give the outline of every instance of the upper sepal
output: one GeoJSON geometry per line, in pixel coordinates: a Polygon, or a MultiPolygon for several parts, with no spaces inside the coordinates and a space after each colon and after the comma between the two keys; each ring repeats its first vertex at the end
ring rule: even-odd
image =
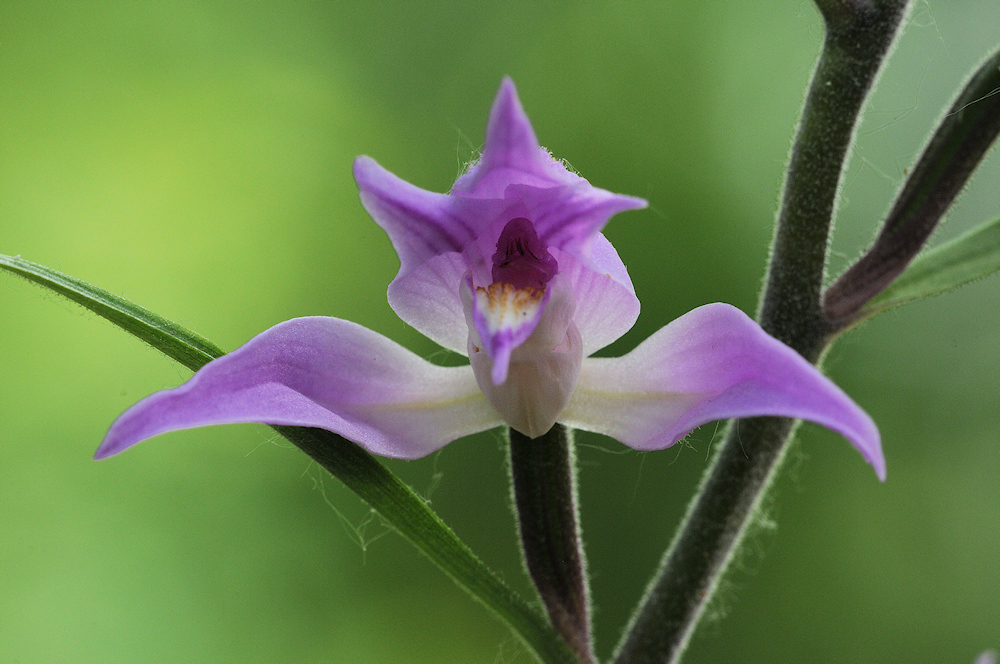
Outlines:
{"type": "Polygon", "coordinates": [[[454,184],[451,191],[453,195],[477,198],[503,198],[505,188],[511,184],[523,184],[544,187],[578,183],[584,179],[572,173],[539,145],[532,125],[523,108],[512,80],[508,77],[504,79],[492,106],[482,156],[454,184]]]}

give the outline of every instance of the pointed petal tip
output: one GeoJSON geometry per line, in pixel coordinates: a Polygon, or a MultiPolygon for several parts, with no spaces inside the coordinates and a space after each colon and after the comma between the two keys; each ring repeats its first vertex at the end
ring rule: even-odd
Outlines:
{"type": "Polygon", "coordinates": [[[360,155],[355,158],[352,167],[352,174],[358,186],[363,188],[363,182],[365,182],[377,171],[383,170],[372,157],[365,155],[360,155]]]}
{"type": "MultiPolygon", "coordinates": [[[[94,461],[100,461],[117,455],[141,441],[135,441],[126,444],[110,435],[113,432],[109,431],[105,438],[94,453],[92,457],[94,461]]],[[[115,427],[112,424],[112,430],[115,427]]]]}
{"type": "Polygon", "coordinates": [[[495,107],[502,103],[507,104],[515,103],[520,107],[520,101],[516,86],[513,80],[508,74],[503,77],[494,102],[495,107]]]}
{"type": "Polygon", "coordinates": [[[623,195],[621,196],[629,201],[630,207],[624,208],[630,210],[645,209],[649,207],[649,203],[646,199],[639,197],[629,196],[623,195]]]}
{"type": "Polygon", "coordinates": [[[492,105],[490,117],[490,125],[496,125],[501,119],[508,122],[517,114],[524,114],[523,107],[520,101],[516,87],[512,79],[508,75],[502,81],[492,105]]]}
{"type": "Polygon", "coordinates": [[[516,88],[512,80],[508,77],[503,80],[493,103],[487,128],[482,160],[487,172],[494,168],[508,166],[532,172],[537,171],[544,172],[545,168],[536,162],[540,160],[540,148],[534,130],[521,102],[516,88]]]}
{"type": "Polygon", "coordinates": [[[717,420],[746,417],[775,416],[808,420],[844,436],[871,466],[881,482],[886,479],[886,464],[877,427],[871,417],[827,377],[795,351],[766,333],[743,312],[727,304],[712,304],[697,308],[661,329],[625,357],[588,360],[576,393],[559,420],[579,428],[605,433],[634,448],[644,450],[668,448],[698,426],[717,420]],[[660,395],[650,401],[648,395],[660,395]]]}
{"type": "Polygon", "coordinates": [[[874,458],[869,460],[875,471],[877,478],[884,483],[887,478],[887,474],[886,463],[881,451],[880,444],[878,455],[874,458]]]}
{"type": "Polygon", "coordinates": [[[842,421],[838,427],[834,422],[824,422],[820,423],[843,436],[862,456],[875,472],[878,479],[882,482],[886,482],[886,463],[881,444],[881,435],[872,417],[853,401],[847,400],[851,405],[855,421],[852,425],[842,421]]]}

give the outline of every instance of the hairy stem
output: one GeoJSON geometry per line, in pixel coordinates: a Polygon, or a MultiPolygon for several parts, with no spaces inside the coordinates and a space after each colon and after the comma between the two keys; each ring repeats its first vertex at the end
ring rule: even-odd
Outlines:
{"type": "MultiPolygon", "coordinates": [[[[827,28],[823,48],[812,77],[787,172],[768,271],[757,317],[764,329],[814,363],[818,361],[829,338],[829,328],[820,308],[820,294],[825,274],[828,240],[843,172],[863,106],[898,33],[909,4],[907,0],[817,0],[827,28]]],[[[678,662],[775,475],[794,431],[794,421],[781,418],[751,418],[733,422],[688,511],[618,648],[614,664],[646,664],[678,662]]]]}
{"type": "Polygon", "coordinates": [[[844,272],[824,295],[823,306],[826,319],[840,330],[855,322],[864,306],[899,277],[920,251],[1000,133],[1000,53],[998,49],[973,73],[932,136],[893,204],[876,241],[857,262],[844,272]]]}
{"type": "Polygon", "coordinates": [[[509,447],[513,494],[526,567],[542,599],[553,626],[586,664],[594,664],[590,624],[590,610],[585,557],[581,544],[577,504],[575,451],[571,430],[557,423],[548,433],[533,440],[511,429],[509,447]]]}

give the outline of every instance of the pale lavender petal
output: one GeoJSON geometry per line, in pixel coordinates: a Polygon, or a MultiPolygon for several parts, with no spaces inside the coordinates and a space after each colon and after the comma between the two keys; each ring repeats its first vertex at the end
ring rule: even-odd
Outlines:
{"type": "Polygon", "coordinates": [[[374,220],[386,231],[400,259],[400,278],[424,262],[443,253],[460,252],[501,214],[510,204],[501,200],[464,199],[427,191],[405,181],[386,170],[369,157],[360,156],[354,162],[354,175],[358,185],[362,204],[374,220]]]}
{"type": "Polygon", "coordinates": [[[480,198],[502,198],[505,187],[513,183],[526,184],[543,187],[581,182],[582,178],[570,172],[544,149],[539,146],[534,130],[522,107],[512,80],[505,77],[491,110],[483,154],[478,162],[472,166],[468,172],[456,181],[451,191],[453,195],[480,198]]]}
{"type": "Polygon", "coordinates": [[[629,446],[641,450],[663,449],[677,442],[697,426],[719,419],[772,415],[798,418],[816,422],[841,434],[850,441],[873,467],[879,478],[885,480],[885,463],[876,426],[869,416],[831,381],[790,348],[765,333],[755,322],[731,305],[711,304],[694,310],[667,325],[622,358],[584,360],[577,390],[558,420],[568,425],[609,435],[629,446]]]}
{"type": "Polygon", "coordinates": [[[583,341],[583,354],[587,356],[618,339],[633,326],[640,312],[640,304],[627,271],[615,249],[602,233],[597,233],[591,240],[588,266],[571,254],[557,250],[552,252],[557,258],[561,275],[570,284],[575,297],[576,309],[573,317],[583,341]]]}
{"type": "Polygon", "coordinates": [[[986,651],[980,654],[975,661],[974,664],[997,664],[997,652],[990,650],[992,651],[986,651]]]}
{"type": "Polygon", "coordinates": [[[393,280],[388,289],[388,301],[390,306],[401,319],[443,347],[464,355],[467,351],[468,329],[460,295],[460,287],[468,269],[466,261],[461,254],[451,252],[436,256],[424,262],[406,274],[393,280]]]}
{"type": "Polygon", "coordinates": [[[102,458],[114,455],[145,439],[170,431],[211,425],[253,422],[322,428],[339,434],[378,455],[410,459],[423,457],[455,439],[503,423],[479,389],[470,366],[448,368],[435,366],[390,340],[360,325],[335,318],[314,317],[289,320],[265,331],[235,351],[206,365],[182,386],[154,394],[130,408],[115,421],[94,457],[102,458]]]}

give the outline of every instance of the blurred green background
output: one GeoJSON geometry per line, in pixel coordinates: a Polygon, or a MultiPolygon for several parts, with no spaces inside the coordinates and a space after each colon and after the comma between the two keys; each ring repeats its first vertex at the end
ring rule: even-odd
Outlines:
{"type": "MultiPolygon", "coordinates": [[[[606,230],[628,267],[644,307],[638,325],[608,352],[622,354],[668,321],[699,304],[721,300],[754,312],[781,176],[803,90],[819,45],[822,27],[810,2],[655,1],[628,3],[142,2],[1,2],[0,11],[0,250],[61,269],[172,317],[230,350],[282,319],[320,313],[358,321],[433,359],[442,357],[434,345],[394,317],[384,293],[398,265],[389,242],[359,206],[350,163],[362,153],[424,188],[444,192],[479,147],[490,103],[503,75],[513,76],[542,143],[599,187],[649,198],[650,209],[616,217],[606,230]]],[[[89,459],[113,417],[137,399],[185,380],[190,373],[96,317],[11,276],[0,281],[0,662],[214,662],[513,663],[530,661],[510,633],[399,537],[385,531],[354,496],[261,425],[236,426],[169,434],[101,464],[89,459]]],[[[806,425],[768,511],[778,532],[755,532],[693,642],[686,662],[970,662],[979,650],[1000,646],[1000,278],[878,318],[841,341],[827,359],[827,370],[880,424],[890,472],[884,486],[843,439],[806,425]]],[[[966,73],[1000,38],[995,0],[921,0],[861,126],[837,221],[833,266],[838,271],[867,243],[925,137],[966,73]]],[[[583,523],[593,579],[599,654],[609,653],[704,469],[714,426],[671,450],[641,455],[599,436],[581,436],[583,523]]],[[[457,442],[429,459],[389,465],[423,494],[466,541],[520,591],[531,592],[518,563],[500,436],[493,432],[457,442]]],[[[1000,158],[990,156],[935,241],[1000,215],[1000,158]]]]}

